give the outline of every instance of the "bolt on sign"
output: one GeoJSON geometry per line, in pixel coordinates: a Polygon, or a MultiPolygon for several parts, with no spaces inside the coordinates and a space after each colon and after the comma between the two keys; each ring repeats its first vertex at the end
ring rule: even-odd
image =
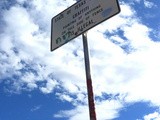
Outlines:
{"type": "Polygon", "coordinates": [[[76,3],[59,14],[52,18],[51,27],[51,51],[52,51],[56,49],[73,39],[90,29],[104,21],[117,14],[120,12],[120,8],[118,2],[118,0],[81,0],[76,3]]]}

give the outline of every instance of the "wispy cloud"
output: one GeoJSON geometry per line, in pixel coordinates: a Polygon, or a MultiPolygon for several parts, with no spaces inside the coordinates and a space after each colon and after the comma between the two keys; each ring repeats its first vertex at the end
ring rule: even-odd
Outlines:
{"type": "Polygon", "coordinates": [[[144,0],[144,3],[145,7],[149,8],[156,7],[156,6],[153,2],[146,0],[144,0]]]}
{"type": "Polygon", "coordinates": [[[43,106],[39,105],[38,106],[34,106],[31,110],[31,112],[34,112],[38,110],[43,106]]]}

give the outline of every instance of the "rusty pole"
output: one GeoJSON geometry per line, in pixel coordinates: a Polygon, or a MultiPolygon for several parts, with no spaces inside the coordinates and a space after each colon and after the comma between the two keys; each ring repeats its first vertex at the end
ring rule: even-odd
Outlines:
{"type": "Polygon", "coordinates": [[[89,110],[90,120],[96,120],[96,114],[95,109],[94,98],[92,85],[92,81],[90,71],[90,67],[89,54],[88,49],[87,36],[87,32],[86,32],[82,34],[83,40],[83,44],[84,54],[85,64],[86,78],[87,88],[88,96],[89,110]]]}

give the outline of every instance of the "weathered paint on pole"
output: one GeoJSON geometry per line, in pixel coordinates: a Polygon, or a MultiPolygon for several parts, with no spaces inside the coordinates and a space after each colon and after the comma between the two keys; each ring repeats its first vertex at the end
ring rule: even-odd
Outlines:
{"type": "Polygon", "coordinates": [[[83,40],[84,55],[85,63],[86,78],[87,87],[88,97],[89,111],[90,116],[90,120],[96,120],[96,114],[95,109],[94,98],[92,84],[91,76],[90,71],[90,67],[89,54],[88,49],[87,36],[87,32],[82,34],[83,40]]]}

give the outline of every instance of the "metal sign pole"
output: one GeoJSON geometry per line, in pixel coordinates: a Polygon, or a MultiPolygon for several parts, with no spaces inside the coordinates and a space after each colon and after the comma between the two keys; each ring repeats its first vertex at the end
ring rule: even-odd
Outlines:
{"type": "Polygon", "coordinates": [[[84,55],[85,63],[86,78],[87,87],[88,97],[89,108],[90,120],[96,120],[96,115],[94,102],[94,98],[92,86],[92,83],[90,71],[90,67],[89,56],[88,49],[87,36],[87,32],[86,32],[82,34],[83,40],[84,55]]]}

